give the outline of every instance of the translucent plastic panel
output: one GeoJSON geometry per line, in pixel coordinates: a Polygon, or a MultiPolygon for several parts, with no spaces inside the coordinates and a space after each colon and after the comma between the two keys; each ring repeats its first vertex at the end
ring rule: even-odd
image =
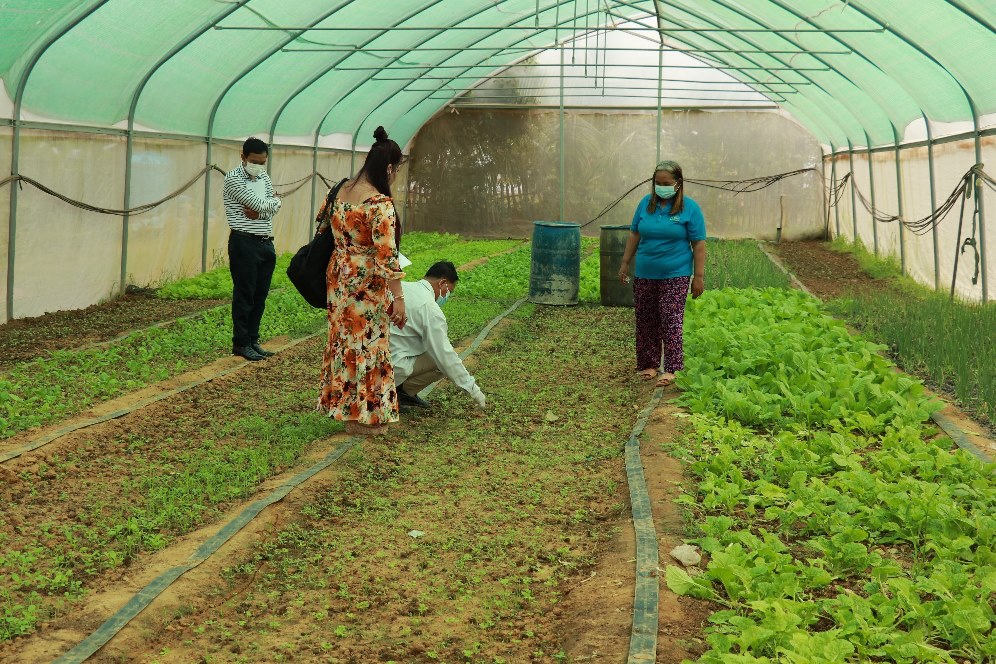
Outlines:
{"type": "MultiPolygon", "coordinates": [[[[906,0],[877,0],[872,3],[861,3],[889,24],[890,28],[908,37],[933,58],[970,92],[976,105],[983,109],[996,109],[996,90],[991,66],[980,66],[980,63],[996,63],[996,38],[991,27],[996,21],[993,17],[995,3],[989,2],[987,7],[981,6],[974,12],[979,17],[974,19],[970,12],[959,8],[960,3],[943,0],[920,0],[913,4],[906,0]],[[990,26],[983,24],[988,13],[990,26]]],[[[963,116],[965,104],[963,95],[953,94],[953,104],[946,117],[950,119],[952,111],[963,116]]],[[[925,64],[917,67],[917,71],[927,68],[925,64]]]]}
{"type": "MultiPolygon", "coordinates": [[[[533,221],[560,219],[559,148],[559,120],[557,112],[466,110],[457,115],[443,115],[429,123],[416,138],[412,155],[410,218],[414,229],[450,231],[493,236],[530,236],[533,221]]],[[[772,112],[670,112],[663,117],[661,158],[675,159],[682,164],[686,178],[737,180],[785,172],[806,165],[821,169],[820,148],[802,128],[772,112]]],[[[588,222],[614,199],[652,174],[656,159],[656,116],[652,113],[571,113],[566,115],[566,176],[565,221],[588,222]]],[[[759,193],[736,195],[689,183],[687,193],[703,206],[710,236],[774,238],[783,205],[788,219],[783,237],[794,238],[823,235],[822,174],[817,173],[791,178],[759,193]]],[[[649,191],[647,184],[638,188],[603,218],[585,228],[586,233],[597,234],[601,224],[629,224],[637,201],[649,191]]]]}
{"type": "MultiPolygon", "coordinates": [[[[904,214],[908,220],[919,220],[929,215],[934,208],[931,199],[929,158],[929,153],[926,147],[901,150],[901,170],[903,179],[902,188],[904,204],[904,214]]],[[[935,250],[934,233],[928,232],[921,234],[908,233],[906,237],[907,273],[917,281],[933,289],[940,279],[935,269],[935,250]]],[[[940,204],[946,196],[935,181],[936,204],[940,204]]]]}
{"type": "MultiPolygon", "coordinates": [[[[26,185],[18,197],[13,317],[20,318],[40,315],[50,311],[83,308],[117,293],[120,287],[121,217],[83,211],[26,185]]],[[[71,198],[104,207],[121,208],[123,201],[123,166],[125,154],[124,138],[103,135],[25,130],[21,134],[20,172],[39,180],[71,198]]]]}
{"type": "Polygon", "coordinates": [[[309,240],[312,225],[311,198],[311,180],[310,175],[313,171],[313,153],[309,150],[293,150],[278,147],[272,150],[272,164],[268,170],[278,192],[287,194],[282,198],[282,207],[273,220],[275,247],[278,254],[289,251],[294,252],[309,240]]]}
{"type": "MultiPolygon", "coordinates": [[[[130,217],[127,251],[127,273],[129,283],[145,286],[199,273],[201,269],[201,252],[203,241],[203,209],[204,183],[202,179],[177,197],[148,212],[130,217]]],[[[131,189],[131,206],[136,206],[162,199],[179,189],[204,168],[205,152],[203,145],[180,141],[138,139],[134,142],[132,162],[131,189]]]]}
{"type": "MultiPolygon", "coordinates": [[[[213,107],[231,86],[291,40],[285,32],[268,30],[252,31],[212,29],[178,53],[153,76],[141,98],[136,117],[141,124],[167,130],[201,135],[206,134],[213,107]]],[[[246,8],[242,8],[220,23],[227,26],[250,26],[269,27],[276,22],[280,25],[307,25],[335,10],[325,3],[311,2],[286,3],[275,0],[255,0],[246,8]]],[[[229,114],[250,116],[239,126],[247,128],[243,131],[218,134],[224,136],[241,136],[269,132],[269,121],[255,114],[258,107],[274,108],[284,99],[273,91],[285,76],[294,75],[288,69],[271,71],[269,78],[257,80],[246,101],[229,109],[229,114]]]]}
{"type": "MultiPolygon", "coordinates": [[[[207,265],[208,269],[228,264],[227,245],[229,230],[223,204],[223,184],[224,176],[216,171],[212,171],[210,186],[207,253],[207,265]]],[[[226,172],[240,165],[241,142],[236,144],[237,143],[214,144],[212,150],[212,162],[226,172]]],[[[275,227],[283,220],[275,219],[275,227]]]]}
{"type": "Polygon", "coordinates": [[[225,4],[175,1],[169,2],[143,3],[112,1],[101,6],[47,50],[32,73],[25,91],[25,109],[35,109],[42,114],[83,123],[110,125],[127,118],[131,95],[144,74],[184,36],[224,9],[225,4]]]}
{"type": "MultiPolygon", "coordinates": [[[[893,137],[892,126],[917,115],[918,104],[912,102],[912,97],[874,66],[857,55],[821,54],[817,57],[785,54],[767,58],[763,55],[741,56],[721,56],[728,62],[741,62],[757,66],[839,68],[835,71],[804,71],[783,73],[773,69],[770,75],[774,81],[784,76],[789,80],[806,79],[814,84],[798,87],[798,96],[811,97],[848,128],[849,137],[864,145],[866,130],[872,137],[874,143],[891,141],[893,137]]],[[[736,3],[725,3],[733,9],[711,2],[682,4],[676,20],[695,26],[701,26],[705,22],[717,26],[735,26],[747,29],[799,27],[813,29],[802,19],[817,13],[798,10],[794,4],[783,9],[775,3],[751,3],[749,8],[736,10],[736,3]]],[[[717,40],[730,46],[776,52],[793,50],[836,51],[849,50],[842,34],[828,35],[801,32],[797,33],[734,32],[728,35],[721,33],[717,40]]],[[[838,27],[834,12],[824,14],[816,24],[838,27]]],[[[711,37],[713,33],[702,33],[701,38],[711,37]]]]}
{"type": "Polygon", "coordinates": [[[33,53],[33,47],[42,42],[46,36],[56,33],[62,26],[69,25],[93,6],[98,4],[98,0],[9,0],[0,5],[3,38],[0,44],[0,75],[7,81],[12,97],[27,59],[33,53]]]}
{"type": "Polygon", "coordinates": [[[836,154],[824,160],[825,179],[829,212],[829,225],[832,236],[850,240],[854,239],[852,209],[850,203],[849,188],[844,189],[838,200],[837,195],[833,193],[835,204],[831,204],[830,195],[839,187],[843,175],[850,171],[846,155],[836,154]]]}
{"type": "MultiPolygon", "coordinates": [[[[963,298],[974,301],[981,301],[982,290],[981,271],[976,275],[975,252],[970,247],[961,252],[962,243],[973,235],[970,203],[967,207],[959,236],[959,204],[940,225],[938,231],[941,285],[946,291],[950,289],[954,277],[956,294],[963,298]],[[973,276],[977,276],[978,283],[972,284],[973,276]]],[[[974,142],[968,141],[935,145],[934,154],[936,179],[940,201],[944,200],[957,185],[960,179],[975,163],[974,142]]],[[[978,243],[980,237],[977,227],[973,236],[978,243]]]]}
{"type": "MultiPolygon", "coordinates": [[[[884,213],[891,214],[898,214],[899,201],[897,189],[897,177],[895,155],[894,151],[888,152],[877,152],[872,155],[872,173],[876,198],[876,208],[884,213]]],[[[876,223],[875,227],[877,250],[879,256],[894,258],[898,264],[901,259],[900,236],[901,224],[894,222],[889,223],[876,223]]]]}
{"type": "MultiPolygon", "coordinates": [[[[902,37],[890,31],[876,32],[841,32],[834,34],[838,41],[855,50],[858,55],[848,58],[845,73],[867,90],[875,90],[877,79],[870,78],[852,63],[863,56],[896,81],[933,119],[950,120],[956,117],[964,117],[967,109],[964,95],[951,74],[920,51],[902,37]]],[[[915,15],[922,3],[916,3],[916,10],[908,3],[888,3],[896,6],[892,11],[882,11],[883,2],[842,3],[839,8],[827,6],[825,0],[798,0],[791,3],[792,15],[787,14],[775,5],[787,6],[787,3],[763,3],[759,12],[781,22],[783,27],[790,27],[803,17],[820,16],[813,22],[820,27],[844,30],[869,30],[882,28],[884,23],[892,24],[902,15],[915,15]]],[[[917,37],[936,29],[936,25],[922,22],[915,31],[917,37]]],[[[957,11],[950,11],[947,18],[951,23],[959,22],[957,11]]],[[[950,42],[944,47],[954,52],[962,47],[955,42],[950,42]]],[[[858,113],[864,112],[865,108],[857,108],[858,113]]]]}

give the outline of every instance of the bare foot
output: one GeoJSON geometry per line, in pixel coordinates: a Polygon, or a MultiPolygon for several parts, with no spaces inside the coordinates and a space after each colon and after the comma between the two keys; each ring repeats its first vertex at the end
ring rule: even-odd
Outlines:
{"type": "Polygon", "coordinates": [[[655,384],[656,387],[667,387],[675,383],[675,375],[672,373],[663,373],[655,384]]]}
{"type": "Polygon", "coordinates": [[[652,368],[648,368],[639,371],[638,373],[643,380],[651,380],[657,376],[657,370],[652,368]]]}

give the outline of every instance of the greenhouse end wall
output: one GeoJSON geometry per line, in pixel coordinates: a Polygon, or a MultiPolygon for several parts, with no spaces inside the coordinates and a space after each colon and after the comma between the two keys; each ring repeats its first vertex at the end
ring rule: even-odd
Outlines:
{"type": "MultiPolygon", "coordinates": [[[[560,216],[559,149],[560,124],[558,111],[460,109],[458,113],[442,114],[419,130],[412,151],[409,214],[411,229],[455,232],[478,236],[529,237],[535,220],[558,220],[560,216]]],[[[796,123],[777,113],[760,111],[688,111],[667,111],[662,115],[661,158],[678,161],[686,178],[704,180],[741,180],[812,167],[813,171],[785,179],[759,192],[736,194],[690,183],[686,193],[702,205],[710,237],[775,239],[784,207],[783,239],[823,238],[825,230],[822,150],[813,137],[796,123]]],[[[572,110],[564,114],[565,176],[564,221],[587,223],[619,196],[653,173],[656,158],[657,113],[636,111],[618,112],[572,110]]],[[[636,204],[649,190],[649,184],[638,187],[605,216],[584,229],[587,234],[598,235],[600,225],[630,223],[636,204]]]]}
{"type": "MultiPolygon", "coordinates": [[[[853,242],[855,238],[855,220],[858,240],[870,251],[904,264],[906,273],[921,284],[949,293],[953,282],[956,296],[966,301],[981,302],[983,298],[982,252],[985,252],[987,300],[992,301],[996,297],[993,270],[996,265],[996,240],[991,232],[983,238],[983,233],[994,227],[992,219],[996,218],[996,194],[986,186],[980,186],[967,203],[962,225],[959,230],[960,199],[934,229],[924,228],[921,233],[893,222],[874,222],[858,193],[870,204],[872,185],[875,193],[874,207],[882,214],[894,215],[900,212],[907,222],[922,220],[947,200],[965,175],[977,162],[974,139],[934,143],[931,151],[924,145],[901,148],[899,159],[899,184],[897,180],[895,150],[872,152],[872,172],[869,176],[868,152],[856,151],[853,155],[856,191],[849,185],[843,189],[838,209],[829,211],[833,234],[853,242]],[[976,193],[982,197],[986,228],[973,224],[972,211],[976,193]],[[979,252],[978,274],[975,249],[964,242],[973,237],[979,252]],[[931,180],[934,188],[932,203],[931,180]]],[[[988,136],[980,138],[981,164],[996,164],[996,137],[988,136]]],[[[850,170],[850,161],[847,154],[839,154],[827,160],[826,170],[829,176],[831,160],[835,162],[837,182],[850,170]]]]}

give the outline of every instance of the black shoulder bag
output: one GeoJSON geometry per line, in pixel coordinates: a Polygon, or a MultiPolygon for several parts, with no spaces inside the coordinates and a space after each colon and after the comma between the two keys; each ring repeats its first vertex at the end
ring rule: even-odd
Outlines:
{"type": "Polygon", "coordinates": [[[287,270],[288,278],[308,303],[314,307],[323,309],[327,308],[327,286],[326,275],[328,266],[334,247],[334,238],[330,225],[334,202],[340,189],[348,179],[344,178],[329,191],[323,211],[324,214],[317,219],[319,230],[311,241],[299,249],[289,263],[287,270]],[[326,226],[324,231],[320,230],[323,222],[326,226]]]}

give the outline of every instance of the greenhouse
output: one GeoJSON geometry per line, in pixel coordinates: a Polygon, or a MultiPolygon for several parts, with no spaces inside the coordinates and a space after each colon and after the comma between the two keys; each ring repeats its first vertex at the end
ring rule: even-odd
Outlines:
{"type": "Polygon", "coordinates": [[[996,4],[987,0],[365,0],[0,0],[0,164],[0,337],[0,662],[793,662],[996,662],[996,628],[996,4]]]}

